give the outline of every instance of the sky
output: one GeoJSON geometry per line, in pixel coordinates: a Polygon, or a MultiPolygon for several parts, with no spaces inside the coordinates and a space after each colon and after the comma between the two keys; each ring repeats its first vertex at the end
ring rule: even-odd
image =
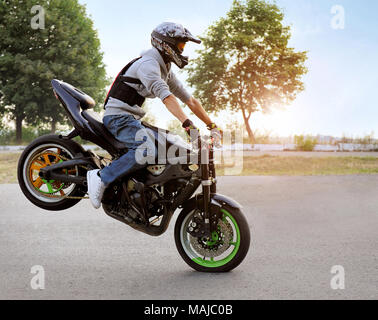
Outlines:
{"type": "MultiPolygon", "coordinates": [[[[290,136],[296,134],[302,134],[362,137],[373,132],[378,139],[378,57],[378,0],[275,0],[276,4],[282,9],[285,15],[285,24],[291,26],[292,36],[289,45],[299,51],[308,51],[308,60],[305,66],[310,70],[303,78],[305,89],[291,105],[283,106],[269,114],[254,114],[250,122],[253,130],[279,136],[290,136]],[[340,18],[343,9],[344,15],[343,24],[340,18]]],[[[123,66],[149,48],[151,31],[160,23],[166,21],[181,23],[195,35],[203,35],[208,27],[221,17],[226,15],[232,4],[232,0],[161,0],[157,1],[147,0],[130,1],[126,0],[79,0],[80,3],[85,4],[100,38],[108,75],[114,78],[123,66]]],[[[154,99],[149,104],[150,112],[157,118],[159,126],[165,127],[168,121],[174,119],[159,99],[154,99]]],[[[214,119],[221,124],[236,118],[242,122],[241,116],[224,112],[214,119]]],[[[192,58],[196,56],[196,50],[202,46],[190,42],[185,49],[185,54],[192,58]]],[[[173,69],[191,94],[194,90],[185,83],[186,74],[174,66],[173,69]]],[[[193,119],[200,128],[204,127],[199,120],[193,119]]]]}

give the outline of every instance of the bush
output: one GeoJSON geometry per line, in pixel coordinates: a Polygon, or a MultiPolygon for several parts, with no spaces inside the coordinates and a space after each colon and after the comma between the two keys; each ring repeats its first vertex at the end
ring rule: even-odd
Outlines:
{"type": "Polygon", "coordinates": [[[13,141],[14,143],[15,136],[15,132],[7,128],[2,128],[0,131],[0,145],[7,145],[12,144],[13,141]]]}
{"type": "Polygon", "coordinates": [[[302,135],[298,136],[295,136],[294,139],[296,146],[297,150],[300,151],[313,151],[317,143],[317,139],[315,138],[310,137],[306,137],[302,135]]]}
{"type": "Polygon", "coordinates": [[[374,132],[370,133],[372,134],[366,135],[362,138],[357,139],[356,143],[363,145],[367,145],[374,144],[375,141],[374,136],[374,132]]]}
{"type": "MultiPolygon", "coordinates": [[[[22,144],[28,144],[40,136],[50,133],[50,130],[46,129],[28,127],[24,127],[22,131],[22,144]]],[[[0,145],[15,145],[16,143],[16,133],[14,129],[6,128],[6,127],[0,130],[0,145]]]]}

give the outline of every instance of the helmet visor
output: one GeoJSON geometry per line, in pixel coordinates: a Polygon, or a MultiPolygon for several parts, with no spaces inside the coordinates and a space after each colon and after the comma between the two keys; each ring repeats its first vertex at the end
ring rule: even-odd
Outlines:
{"type": "Polygon", "coordinates": [[[178,42],[177,45],[177,47],[180,53],[182,53],[184,50],[186,43],[187,42],[178,42]]]}

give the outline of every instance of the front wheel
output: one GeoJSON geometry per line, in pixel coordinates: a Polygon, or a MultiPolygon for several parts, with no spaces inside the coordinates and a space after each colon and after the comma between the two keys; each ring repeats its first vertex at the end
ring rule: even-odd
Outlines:
{"type": "Polygon", "coordinates": [[[188,232],[201,218],[201,212],[194,208],[188,208],[183,210],[180,214],[176,222],[175,229],[175,238],[176,246],[181,256],[188,265],[194,269],[201,272],[227,272],[237,267],[244,259],[248,252],[250,244],[250,232],[248,224],[243,214],[239,209],[225,207],[220,210],[221,213],[216,230],[212,233],[211,237],[197,237],[193,236],[188,232]]]}

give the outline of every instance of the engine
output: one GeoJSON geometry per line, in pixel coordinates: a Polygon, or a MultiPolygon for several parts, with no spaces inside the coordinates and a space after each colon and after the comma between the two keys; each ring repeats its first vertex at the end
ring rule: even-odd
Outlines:
{"type": "Polygon", "coordinates": [[[147,218],[150,221],[160,217],[166,213],[169,208],[169,205],[187,183],[187,180],[181,179],[175,180],[168,182],[163,185],[156,184],[151,186],[145,187],[143,183],[139,182],[136,178],[130,178],[127,182],[126,186],[127,190],[127,196],[121,183],[114,184],[105,191],[103,202],[103,207],[106,213],[114,217],[120,218],[125,221],[141,223],[145,222],[147,218]]]}
{"type": "MultiPolygon", "coordinates": [[[[164,199],[164,187],[162,186],[156,185],[149,187],[144,188],[143,184],[132,178],[128,180],[127,189],[132,203],[134,203],[140,211],[145,211],[147,215],[147,218],[163,215],[164,211],[161,203],[164,199]]],[[[128,213],[133,219],[137,219],[139,213],[130,206],[128,213]]]]}

